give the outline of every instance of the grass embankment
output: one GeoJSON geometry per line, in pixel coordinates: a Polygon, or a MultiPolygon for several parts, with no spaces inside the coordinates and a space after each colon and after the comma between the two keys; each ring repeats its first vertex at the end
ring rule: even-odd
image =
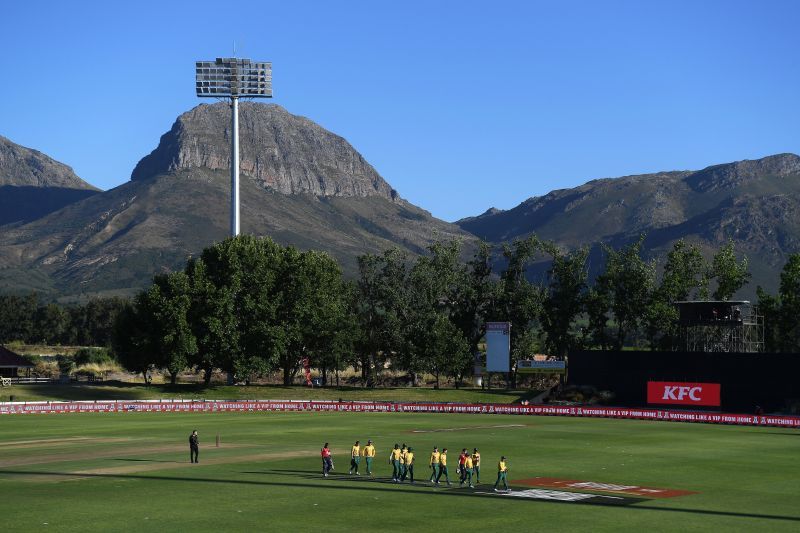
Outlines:
{"type": "Polygon", "coordinates": [[[339,387],[311,388],[299,386],[255,385],[245,386],[214,386],[206,388],[195,384],[164,384],[146,385],[113,381],[96,384],[44,384],[16,385],[0,389],[0,401],[8,401],[13,394],[16,401],[101,400],[162,399],[275,399],[369,401],[491,403],[510,403],[535,396],[539,391],[498,389],[486,390],[472,388],[452,389],[437,389],[418,387],[382,388],[339,387]]]}
{"type": "MultiPolygon", "coordinates": [[[[548,531],[797,531],[799,523],[800,435],[796,430],[617,420],[509,416],[381,413],[304,413],[134,413],[25,416],[11,414],[0,419],[0,514],[5,531],[262,531],[548,531]],[[691,492],[668,498],[640,497],[625,499],[618,494],[583,503],[501,496],[491,493],[499,455],[507,455],[512,489],[521,492],[535,485],[535,476],[691,492]],[[428,482],[427,456],[432,446],[449,447],[452,479],[459,449],[478,447],[483,455],[481,482],[476,489],[442,486],[434,488],[428,482]],[[399,485],[389,481],[388,451],[395,442],[405,442],[416,449],[416,477],[424,483],[399,485]],[[359,476],[347,476],[350,444],[369,438],[376,442],[375,477],[359,476]],[[336,467],[331,478],[321,478],[318,450],[326,441],[331,443],[336,467]],[[200,464],[188,464],[187,434],[196,427],[200,436],[200,464]],[[216,434],[221,436],[222,447],[213,446],[216,434]]],[[[594,492],[585,488],[549,489],[559,491],[594,492]]]]}
{"type": "Polygon", "coordinates": [[[22,356],[46,356],[44,357],[54,356],[59,354],[63,355],[72,356],[79,350],[87,347],[77,346],[47,345],[37,344],[24,344],[20,342],[5,343],[5,347],[22,356]]]}

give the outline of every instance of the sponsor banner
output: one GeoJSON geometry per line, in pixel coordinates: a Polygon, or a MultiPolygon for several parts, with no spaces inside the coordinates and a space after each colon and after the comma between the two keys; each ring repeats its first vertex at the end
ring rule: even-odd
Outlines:
{"type": "Polygon", "coordinates": [[[705,406],[709,406],[720,407],[720,384],[714,383],[659,382],[647,382],[647,400],[648,404],[682,405],[705,406]]]}
{"type": "Polygon", "coordinates": [[[307,411],[363,412],[450,413],[593,417],[724,424],[776,426],[800,428],[800,416],[765,416],[679,411],[649,408],[586,407],[503,404],[406,403],[267,400],[237,401],[218,400],[214,401],[167,400],[143,401],[119,401],[94,402],[12,402],[0,403],[0,414],[70,413],[93,412],[190,412],[307,411]]]}
{"type": "Polygon", "coordinates": [[[626,485],[596,482],[543,477],[537,477],[535,478],[513,481],[514,484],[520,484],[529,486],[540,487],[557,488],[571,490],[587,490],[591,491],[630,495],[651,498],[667,498],[695,494],[696,492],[681,490],[664,489],[638,486],[636,485],[626,485]]]}
{"type": "Polygon", "coordinates": [[[522,373],[562,374],[566,374],[566,362],[562,360],[550,360],[546,361],[526,360],[517,361],[517,372],[522,373]]]}

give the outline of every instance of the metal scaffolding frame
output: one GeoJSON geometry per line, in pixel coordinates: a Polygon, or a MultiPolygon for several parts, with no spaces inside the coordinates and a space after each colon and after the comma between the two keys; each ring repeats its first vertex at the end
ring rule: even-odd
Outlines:
{"type": "Polygon", "coordinates": [[[688,301],[675,303],[679,311],[677,345],[674,349],[691,352],[728,352],[751,353],[764,352],[764,316],[759,313],[757,307],[751,305],[749,301],[688,301]]]}

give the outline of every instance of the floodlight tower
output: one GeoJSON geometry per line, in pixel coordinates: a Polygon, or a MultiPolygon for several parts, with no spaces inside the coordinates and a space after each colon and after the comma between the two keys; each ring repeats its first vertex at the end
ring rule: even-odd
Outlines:
{"type": "Polygon", "coordinates": [[[239,200],[239,150],[238,127],[238,98],[272,98],[271,62],[258,62],[233,57],[235,58],[217,58],[213,61],[196,61],[196,93],[198,97],[230,98],[232,114],[231,119],[231,217],[230,222],[231,236],[237,236],[240,231],[239,200]]]}

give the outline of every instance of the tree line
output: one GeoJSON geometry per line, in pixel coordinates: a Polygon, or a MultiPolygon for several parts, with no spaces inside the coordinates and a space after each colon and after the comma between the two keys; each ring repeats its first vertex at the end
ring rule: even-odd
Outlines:
{"type": "Polygon", "coordinates": [[[738,259],[731,241],[707,261],[698,246],[676,241],[662,268],[641,256],[642,238],[618,250],[604,245],[604,268],[592,281],[589,276],[588,248],[567,251],[534,236],[510,243],[497,250],[482,242],[468,262],[461,262],[462,246],[458,241],[434,243],[426,254],[412,260],[397,248],[358,257],[358,278],[345,280],[337,263],[327,254],[281,246],[267,238],[240,236],[208,248],[183,271],[157,276],[149,289],[140,293],[120,317],[116,348],[122,364],[146,376],[148,367],[165,368],[173,380],[187,367],[203,370],[207,384],[214,369],[229,371],[244,381],[280,369],[285,384],[291,384],[305,361],[324,375],[351,365],[360,370],[363,383],[373,387],[382,368],[405,371],[413,383],[423,374],[433,375],[437,386],[443,377],[457,383],[472,372],[488,321],[512,321],[512,362],[538,352],[561,356],[573,349],[590,348],[619,349],[635,341],[655,349],[671,349],[677,316],[673,302],[692,298],[726,300],[750,280],[746,259],[738,259]],[[529,266],[544,259],[550,266],[541,282],[529,280],[529,266]]]}
{"type": "Polygon", "coordinates": [[[0,295],[0,343],[8,343],[17,341],[29,344],[96,346],[110,346],[116,318],[119,312],[127,303],[126,299],[116,297],[93,299],[82,305],[65,306],[52,302],[44,301],[36,292],[25,295],[0,295]]]}
{"type": "MultiPolygon", "coordinates": [[[[268,238],[238,236],[209,247],[178,272],[154,276],[152,285],[129,300],[95,300],[84,306],[58,311],[56,304],[35,305],[35,297],[0,297],[0,306],[10,298],[32,318],[26,328],[13,321],[0,321],[7,338],[30,339],[48,335],[95,340],[80,344],[111,345],[123,366],[148,378],[151,369],[164,369],[173,381],[187,368],[203,372],[206,384],[218,368],[246,381],[280,370],[285,384],[291,384],[306,363],[327,376],[346,367],[357,368],[366,386],[375,386],[383,368],[401,370],[415,383],[423,374],[460,383],[478,363],[486,321],[512,321],[512,363],[538,352],[561,356],[575,349],[619,349],[629,345],[669,350],[675,343],[677,311],[673,302],[690,299],[728,300],[750,280],[747,259],[738,257],[730,241],[706,261],[699,247],[679,239],[660,264],[641,256],[643,237],[618,249],[603,245],[603,267],[593,278],[589,274],[589,248],[566,250],[533,235],[496,248],[482,242],[465,263],[461,242],[438,242],[413,260],[397,248],[358,257],[358,277],[346,280],[335,260],[325,253],[281,246],[268,238]],[[540,280],[530,280],[530,266],[544,260],[549,266],[540,280]],[[65,313],[87,328],[52,326],[65,313]],[[106,309],[103,321],[96,316],[106,309]]],[[[759,302],[767,318],[767,350],[800,350],[800,334],[795,317],[800,308],[800,256],[793,255],[782,273],[780,292],[773,296],[758,288],[759,302]]]]}

